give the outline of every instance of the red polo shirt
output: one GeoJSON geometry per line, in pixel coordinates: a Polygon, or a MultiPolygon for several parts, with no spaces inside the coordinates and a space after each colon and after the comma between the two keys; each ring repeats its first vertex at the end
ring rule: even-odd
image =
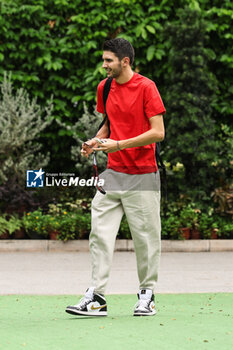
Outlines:
{"type": "MultiPolygon", "coordinates": [[[[161,97],[154,82],[140,74],[134,73],[133,77],[126,83],[120,85],[113,79],[107,101],[106,105],[106,109],[110,122],[110,127],[111,131],[110,138],[114,140],[123,140],[135,137],[151,129],[149,118],[159,114],[165,114],[165,109],[161,97]]],[[[130,148],[108,154],[108,162],[107,167],[116,171],[131,174],[140,174],[156,172],[158,168],[155,159],[155,144],[151,144],[145,146],[130,148]]],[[[97,111],[103,114],[105,113],[103,101],[103,89],[106,79],[100,82],[97,91],[97,111]]]]}

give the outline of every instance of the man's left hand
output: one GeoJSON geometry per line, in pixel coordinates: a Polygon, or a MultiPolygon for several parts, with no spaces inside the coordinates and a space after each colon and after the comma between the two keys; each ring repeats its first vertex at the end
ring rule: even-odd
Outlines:
{"type": "Polygon", "coordinates": [[[98,147],[97,148],[93,148],[93,150],[98,151],[103,151],[107,153],[112,153],[118,151],[117,146],[117,142],[116,140],[108,139],[101,139],[101,142],[98,143],[98,147]]]}

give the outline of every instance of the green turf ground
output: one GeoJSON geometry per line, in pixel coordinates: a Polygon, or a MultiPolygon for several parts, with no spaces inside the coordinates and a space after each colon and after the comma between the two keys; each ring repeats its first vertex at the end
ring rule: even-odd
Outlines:
{"type": "Polygon", "coordinates": [[[105,349],[114,350],[145,350],[149,349],[168,350],[173,349],[186,350],[200,350],[204,349],[233,350],[233,294],[219,293],[217,294],[160,294],[156,295],[157,315],[152,317],[132,317],[132,310],[136,299],[135,295],[113,295],[107,296],[108,308],[108,317],[98,318],[76,317],[63,312],[66,306],[77,302],[77,296],[0,296],[0,350],[18,350],[22,349],[35,350],[101,350],[105,349]]]}

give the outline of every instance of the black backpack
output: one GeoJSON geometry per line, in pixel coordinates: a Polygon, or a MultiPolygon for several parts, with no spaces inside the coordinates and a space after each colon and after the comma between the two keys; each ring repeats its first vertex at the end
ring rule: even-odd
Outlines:
{"type": "MultiPolygon", "coordinates": [[[[158,142],[156,143],[155,154],[156,162],[160,172],[162,176],[162,180],[164,191],[165,197],[167,200],[167,189],[166,172],[166,168],[163,162],[160,154],[161,144],[162,143],[158,142]]],[[[110,92],[111,85],[113,78],[109,77],[106,81],[104,86],[103,93],[103,98],[105,113],[105,117],[101,123],[98,129],[99,131],[101,128],[105,123],[106,119],[108,124],[109,134],[110,136],[110,123],[109,119],[107,115],[106,108],[106,104],[109,92],[110,92]]]]}

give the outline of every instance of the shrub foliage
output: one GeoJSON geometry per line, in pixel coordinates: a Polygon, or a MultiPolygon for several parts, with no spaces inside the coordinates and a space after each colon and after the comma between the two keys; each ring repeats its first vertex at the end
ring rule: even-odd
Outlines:
{"type": "MultiPolygon", "coordinates": [[[[222,182],[226,182],[232,173],[231,167],[232,155],[232,144],[229,140],[232,135],[232,102],[233,37],[231,32],[233,9],[231,0],[168,0],[157,1],[151,0],[105,0],[101,1],[63,0],[0,0],[0,79],[3,79],[4,71],[11,71],[14,88],[25,88],[32,98],[37,97],[39,104],[45,105],[50,96],[54,94],[54,105],[53,116],[68,126],[72,126],[83,117],[83,101],[87,102],[89,111],[93,109],[98,82],[106,76],[101,66],[102,44],[105,39],[119,37],[129,39],[135,48],[136,56],[134,70],[155,80],[169,112],[164,120],[168,127],[167,142],[163,147],[164,159],[171,163],[174,159],[184,163],[186,175],[192,167],[192,149],[195,153],[195,145],[200,144],[200,134],[208,123],[211,136],[209,147],[201,146],[202,159],[206,158],[206,164],[209,168],[211,156],[216,166],[215,170],[222,182]],[[182,77],[186,82],[186,88],[190,79],[190,90],[183,91],[186,101],[186,106],[179,118],[181,125],[177,123],[177,111],[174,107],[171,95],[180,101],[181,88],[173,89],[175,82],[179,77],[177,68],[178,64],[182,77]],[[194,30],[198,22],[188,23],[190,17],[181,14],[187,4],[192,11],[199,11],[201,16],[199,32],[194,30]],[[177,137],[183,130],[182,124],[187,122],[188,117],[192,119],[193,129],[190,125],[187,130],[193,137],[187,135],[185,144],[177,137]],[[182,34],[188,28],[187,35],[190,42],[181,39],[182,48],[180,52],[175,46],[178,42],[177,33],[182,34]],[[183,61],[179,54],[189,50],[188,61],[183,61]],[[191,137],[190,143],[185,158],[182,151],[191,137]],[[166,35],[168,23],[172,28],[169,39],[166,35]],[[218,149],[210,145],[215,141],[219,142],[218,149]],[[200,89],[202,79],[204,79],[202,91],[195,91],[200,89]],[[171,123],[176,123],[176,133],[171,123]],[[172,146],[179,143],[179,149],[172,146]],[[223,164],[227,171],[222,171],[223,164]],[[203,32],[208,33],[208,39],[203,32]]],[[[75,166],[75,162],[71,160],[71,148],[74,144],[72,132],[54,122],[41,133],[45,152],[48,148],[51,152],[50,171],[59,164],[59,169],[68,169],[75,166]]],[[[211,179],[211,186],[202,189],[205,194],[218,185],[211,179]]],[[[181,191],[185,192],[190,184],[186,180],[181,182],[181,191]]],[[[81,125],[77,132],[80,141],[84,135],[81,125]]],[[[206,146],[208,137],[204,132],[201,138],[206,146]]],[[[203,180],[207,173],[202,173],[203,180]]]]}

